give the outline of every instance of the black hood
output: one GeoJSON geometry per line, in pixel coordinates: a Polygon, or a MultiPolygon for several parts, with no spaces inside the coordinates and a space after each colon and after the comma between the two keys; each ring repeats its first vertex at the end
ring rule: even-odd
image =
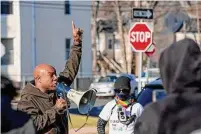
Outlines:
{"type": "Polygon", "coordinates": [[[200,92],[201,94],[201,52],[197,43],[190,39],[184,39],[180,41],[179,41],[174,44],[173,44],[162,52],[159,62],[160,72],[163,83],[164,88],[166,89],[168,93],[195,93],[200,92]]]}

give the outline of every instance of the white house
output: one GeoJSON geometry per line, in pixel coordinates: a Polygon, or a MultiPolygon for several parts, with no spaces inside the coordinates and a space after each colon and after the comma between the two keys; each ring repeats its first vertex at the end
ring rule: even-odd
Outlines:
{"type": "Polygon", "coordinates": [[[83,39],[83,51],[82,60],[79,71],[78,75],[85,76],[92,76],[92,63],[91,40],[91,2],[89,1],[35,1],[34,3],[30,1],[13,1],[1,1],[1,42],[5,47],[6,53],[1,59],[1,71],[12,79],[18,82],[22,81],[25,77],[31,79],[33,70],[35,66],[41,63],[47,63],[54,66],[57,70],[57,74],[58,73],[63,70],[66,60],[69,56],[70,44],[71,46],[73,41],[72,36],[72,30],[71,23],[73,19],[76,27],[80,27],[84,30],[83,39]]]}

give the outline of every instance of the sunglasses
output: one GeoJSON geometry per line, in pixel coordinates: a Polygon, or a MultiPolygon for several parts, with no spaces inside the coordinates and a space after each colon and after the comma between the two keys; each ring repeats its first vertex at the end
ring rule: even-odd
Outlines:
{"type": "Polygon", "coordinates": [[[114,89],[115,93],[120,93],[121,92],[127,94],[131,93],[130,92],[130,90],[126,89],[114,89]]]}

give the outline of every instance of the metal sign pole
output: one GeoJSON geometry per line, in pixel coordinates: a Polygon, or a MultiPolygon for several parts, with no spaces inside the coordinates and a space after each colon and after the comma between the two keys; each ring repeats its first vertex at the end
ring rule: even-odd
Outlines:
{"type": "Polygon", "coordinates": [[[142,52],[137,53],[139,54],[138,57],[139,61],[137,62],[139,62],[138,67],[139,65],[138,70],[138,93],[142,92],[141,91],[142,85],[141,79],[142,69],[142,52]]]}
{"type": "MultiPolygon", "coordinates": [[[[130,39],[130,41],[133,46],[135,50],[136,51],[138,52],[138,93],[140,93],[142,88],[142,65],[143,57],[142,53],[144,52],[141,47],[142,52],[137,50],[140,50],[139,48],[136,48],[140,45],[144,46],[143,47],[147,46],[146,47],[150,46],[150,42],[152,44],[152,30],[150,30],[149,25],[148,27],[146,23],[145,26],[146,30],[143,31],[141,28],[140,34],[141,33],[145,32],[149,34],[143,36],[146,36],[146,40],[142,40],[141,41],[141,42],[145,42],[145,44],[140,44],[139,41],[138,36],[137,36],[139,32],[139,29],[137,30],[136,28],[137,26],[140,27],[137,25],[135,24],[131,29],[129,33],[131,34],[130,39]],[[147,41],[148,37],[151,41],[147,41]],[[137,32],[135,33],[136,32],[132,32],[136,30],[137,32]],[[136,43],[135,45],[133,44],[136,43]],[[137,47],[136,46],[137,43],[137,47]],[[146,44],[147,43],[149,44],[146,44]]],[[[153,19],[153,9],[149,9],[133,8],[132,13],[132,19],[140,19],[141,24],[144,21],[141,19],[153,19]]],[[[142,36],[140,36],[141,38],[139,39],[142,39],[142,36]]],[[[147,76],[148,78],[148,75],[147,76]]]]}
{"type": "MultiPolygon", "coordinates": [[[[142,52],[139,52],[139,58],[138,56],[139,60],[139,62],[138,60],[139,64],[138,71],[139,69],[138,74],[138,93],[140,93],[142,88],[142,81],[141,83],[142,75],[142,52]]],[[[140,22],[143,22],[143,20],[140,20],[140,22]]]]}
{"type": "Polygon", "coordinates": [[[146,83],[149,83],[149,74],[150,62],[150,58],[147,58],[147,63],[146,76],[146,83]]]}

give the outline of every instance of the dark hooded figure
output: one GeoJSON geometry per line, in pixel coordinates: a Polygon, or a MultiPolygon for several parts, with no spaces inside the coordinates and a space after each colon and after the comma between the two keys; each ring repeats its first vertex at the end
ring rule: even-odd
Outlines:
{"type": "Polygon", "coordinates": [[[16,110],[12,108],[11,102],[13,99],[13,98],[17,96],[17,92],[16,91],[17,89],[13,84],[11,80],[1,74],[1,131],[0,133],[5,134],[35,134],[35,128],[33,122],[29,116],[25,113],[20,111],[16,111],[16,110]]]}
{"type": "Polygon", "coordinates": [[[198,45],[193,40],[189,39],[184,39],[179,41],[172,45],[162,52],[159,63],[161,76],[164,85],[163,85],[169,95],[164,99],[160,101],[151,104],[147,106],[141,116],[138,120],[135,126],[135,134],[196,134],[201,133],[201,52],[198,45]]]}

